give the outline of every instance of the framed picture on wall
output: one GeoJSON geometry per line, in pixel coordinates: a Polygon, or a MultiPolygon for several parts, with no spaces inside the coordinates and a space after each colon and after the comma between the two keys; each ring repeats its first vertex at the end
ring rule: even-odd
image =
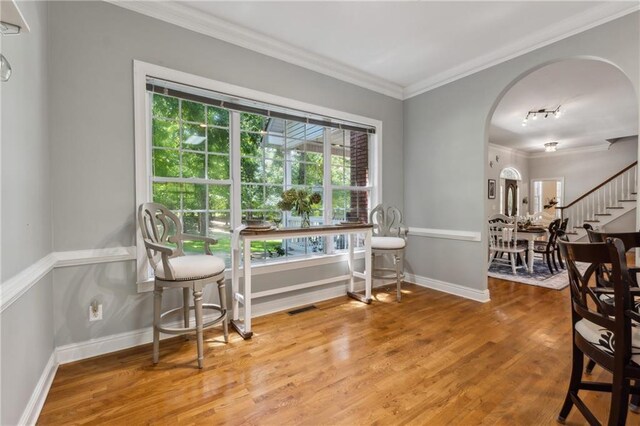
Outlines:
{"type": "Polygon", "coordinates": [[[488,182],[488,198],[491,199],[495,199],[496,197],[496,180],[494,179],[489,179],[488,182]]]}

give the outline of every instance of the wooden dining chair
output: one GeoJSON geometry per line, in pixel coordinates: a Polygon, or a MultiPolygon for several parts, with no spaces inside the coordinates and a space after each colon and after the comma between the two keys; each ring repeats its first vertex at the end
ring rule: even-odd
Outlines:
{"type": "Polygon", "coordinates": [[[489,257],[488,268],[495,262],[505,262],[511,265],[512,273],[516,276],[518,268],[526,268],[525,252],[527,248],[518,242],[518,229],[517,218],[513,217],[507,217],[505,222],[488,220],[489,257]],[[508,254],[508,259],[502,259],[502,254],[508,254]]]}
{"type": "Polygon", "coordinates": [[[558,416],[558,422],[564,423],[574,404],[592,426],[600,424],[581,398],[581,391],[611,392],[611,398],[608,425],[624,425],[626,420],[629,395],[640,395],[640,387],[631,386],[631,380],[640,379],[640,330],[631,324],[635,321],[640,321],[640,315],[633,308],[633,296],[638,294],[638,289],[631,286],[631,281],[625,255],[625,248],[621,240],[608,238],[605,242],[595,243],[571,243],[560,239],[559,243],[561,252],[566,261],[569,278],[572,305],[572,367],[569,385],[564,403],[558,416]],[[585,355],[613,374],[612,383],[606,383],[583,381],[582,376],[585,355]],[[611,288],[594,287],[590,282],[599,266],[605,263],[612,264],[611,288]],[[612,294],[615,300],[613,311],[599,297],[603,293],[612,294]],[[587,265],[586,270],[578,267],[579,263],[587,265]]]}
{"type": "Polygon", "coordinates": [[[544,241],[534,241],[534,254],[540,254],[546,263],[551,274],[553,274],[559,270],[556,260],[557,242],[558,233],[561,222],[561,219],[557,219],[549,223],[547,239],[544,241]]]}
{"type": "MultiPolygon", "coordinates": [[[[615,233],[599,232],[592,229],[587,229],[590,242],[604,242],[608,238],[616,238],[622,241],[626,253],[633,249],[640,248],[640,232],[615,233]]],[[[596,285],[599,287],[611,288],[611,266],[607,264],[603,264],[595,271],[596,279],[596,285]]],[[[600,300],[605,303],[609,310],[607,313],[613,314],[614,309],[615,299],[612,294],[602,293],[599,296],[600,300]]],[[[633,267],[628,267],[630,281],[630,285],[633,289],[638,287],[637,274],[640,273],[640,267],[635,266],[633,267]]],[[[630,404],[631,411],[640,412],[640,396],[634,396],[630,404]]],[[[596,362],[590,359],[587,364],[585,371],[587,374],[591,374],[596,362]]],[[[634,298],[633,304],[635,311],[640,312],[640,299],[634,298]]],[[[585,228],[592,225],[585,223],[585,228]]]]}
{"type": "Polygon", "coordinates": [[[210,245],[218,243],[215,239],[204,236],[184,234],[181,220],[166,207],[157,203],[142,203],[138,210],[138,222],[143,238],[148,259],[154,273],[153,363],[157,365],[159,358],[159,341],[160,333],[173,334],[182,334],[195,333],[197,341],[197,359],[199,368],[203,368],[203,331],[218,324],[222,324],[225,342],[228,342],[228,332],[225,283],[225,262],[220,258],[212,255],[210,245]],[[166,288],[183,288],[183,306],[164,312],[161,311],[163,291],[166,288]],[[203,303],[203,290],[205,286],[217,282],[220,304],[203,303]],[[184,249],[184,241],[199,241],[204,243],[205,254],[185,256],[184,249]],[[162,320],[166,317],[181,312],[183,316],[183,327],[167,327],[162,325],[162,320]],[[219,315],[205,323],[203,316],[203,309],[218,311],[219,315]],[[190,327],[190,309],[195,311],[195,326],[190,327]],[[193,293],[194,305],[190,307],[189,298],[189,291],[193,293]]]}

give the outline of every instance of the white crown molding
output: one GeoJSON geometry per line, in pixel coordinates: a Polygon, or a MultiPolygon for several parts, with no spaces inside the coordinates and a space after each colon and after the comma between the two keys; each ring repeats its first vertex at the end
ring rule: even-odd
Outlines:
{"type": "Polygon", "coordinates": [[[639,10],[640,5],[636,4],[621,11],[617,2],[608,2],[602,5],[573,16],[541,30],[533,33],[502,48],[456,66],[445,71],[405,87],[403,93],[403,99],[408,99],[496,65],[595,27],[639,10]]]}
{"type": "Polygon", "coordinates": [[[608,143],[583,147],[570,148],[566,149],[560,149],[554,152],[527,152],[504,146],[493,144],[495,143],[488,143],[489,147],[501,152],[517,155],[528,159],[535,158],[544,158],[562,155],[567,155],[600,152],[609,150],[610,146],[608,143]]]}
{"type": "Polygon", "coordinates": [[[623,10],[614,2],[609,2],[564,20],[512,43],[502,48],[405,87],[362,71],[345,64],[274,39],[211,15],[197,11],[184,4],[174,1],[139,1],[103,0],[111,4],[185,28],[317,72],[401,100],[407,99],[545,46],[636,11],[640,9],[638,4],[623,10]]]}
{"type": "Polygon", "coordinates": [[[18,425],[35,425],[39,416],[58,368],[58,363],[56,359],[56,353],[54,349],[51,354],[51,355],[41,374],[40,378],[34,389],[19,421],[18,425]]]}
{"type": "Polygon", "coordinates": [[[398,99],[402,99],[403,91],[402,86],[372,75],[345,64],[320,55],[314,54],[235,24],[226,21],[212,15],[197,11],[184,4],[173,1],[134,1],[106,0],[106,2],[136,12],[242,47],[340,80],[398,99]]]}
{"type": "Polygon", "coordinates": [[[607,143],[605,144],[596,145],[592,146],[580,147],[564,149],[559,149],[554,152],[538,152],[528,153],[528,158],[544,158],[556,156],[577,154],[588,153],[600,152],[609,150],[610,144],[607,143]]]}
{"type": "Polygon", "coordinates": [[[479,290],[431,278],[407,273],[406,276],[406,281],[413,283],[419,286],[435,290],[475,301],[485,303],[490,301],[490,294],[488,289],[483,290],[479,290]]]}
{"type": "Polygon", "coordinates": [[[495,144],[493,143],[489,143],[488,146],[493,149],[500,152],[514,155],[526,158],[527,158],[531,155],[529,153],[513,148],[495,144]]]}
{"type": "Polygon", "coordinates": [[[481,233],[472,231],[450,230],[434,229],[413,227],[409,227],[409,232],[407,233],[411,236],[416,236],[433,238],[457,240],[479,242],[481,241],[481,233]]]}

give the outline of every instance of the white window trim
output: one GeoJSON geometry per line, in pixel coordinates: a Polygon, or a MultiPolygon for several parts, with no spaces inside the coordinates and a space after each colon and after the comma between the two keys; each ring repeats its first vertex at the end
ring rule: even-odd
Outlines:
{"type": "MultiPolygon", "coordinates": [[[[134,117],[135,163],[136,207],[135,213],[137,223],[137,207],[142,203],[151,200],[151,154],[148,148],[150,140],[150,118],[146,84],[147,77],[153,77],[177,82],[238,97],[245,98],[320,115],[376,127],[376,133],[371,136],[371,144],[373,148],[370,153],[370,180],[372,188],[371,195],[371,205],[375,207],[382,199],[382,121],[271,94],[223,82],[141,61],[133,60],[134,117]]],[[[136,223],[136,239],[137,279],[138,283],[148,282],[148,262],[139,227],[136,223]]],[[[238,176],[232,175],[232,179],[239,179],[239,169],[234,167],[238,176]]],[[[305,267],[305,261],[298,260],[299,267],[305,267]]],[[[234,215],[239,216],[241,211],[236,211],[234,215]]],[[[238,197],[239,193],[231,196],[238,197]]]]}

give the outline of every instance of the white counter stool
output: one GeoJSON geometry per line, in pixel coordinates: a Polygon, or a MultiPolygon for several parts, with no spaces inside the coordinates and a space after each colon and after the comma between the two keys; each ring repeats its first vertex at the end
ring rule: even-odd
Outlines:
{"type": "Polygon", "coordinates": [[[218,243],[215,239],[203,236],[184,234],[180,219],[163,205],[156,203],[143,203],[138,208],[138,221],[144,241],[149,262],[155,273],[154,294],[153,349],[153,361],[155,365],[158,361],[160,332],[170,334],[185,334],[195,332],[197,340],[198,367],[203,369],[203,331],[222,322],[225,342],[228,342],[228,329],[224,270],[225,272],[225,261],[211,254],[210,245],[218,243]],[[183,306],[161,313],[162,296],[164,288],[183,288],[183,306]],[[217,283],[220,305],[204,304],[202,300],[203,289],[206,285],[217,283]],[[185,256],[183,249],[183,241],[203,241],[206,255],[193,255],[185,256]],[[179,311],[183,312],[184,328],[168,328],[161,325],[162,319],[179,311]],[[205,323],[203,321],[203,309],[210,309],[220,312],[219,316],[205,323]],[[190,327],[189,310],[195,310],[195,327],[190,327]],[[189,307],[189,290],[193,292],[194,306],[189,307]]]}
{"type": "Polygon", "coordinates": [[[402,216],[398,208],[392,206],[386,207],[380,203],[370,212],[370,223],[374,225],[371,244],[372,250],[372,278],[388,279],[393,278],[396,280],[397,292],[397,301],[401,301],[401,285],[404,278],[404,252],[406,245],[406,241],[408,230],[402,223],[402,216]],[[394,268],[390,268],[382,267],[376,268],[375,263],[376,255],[391,255],[394,263],[394,268]],[[393,271],[393,275],[388,273],[393,271]]]}

